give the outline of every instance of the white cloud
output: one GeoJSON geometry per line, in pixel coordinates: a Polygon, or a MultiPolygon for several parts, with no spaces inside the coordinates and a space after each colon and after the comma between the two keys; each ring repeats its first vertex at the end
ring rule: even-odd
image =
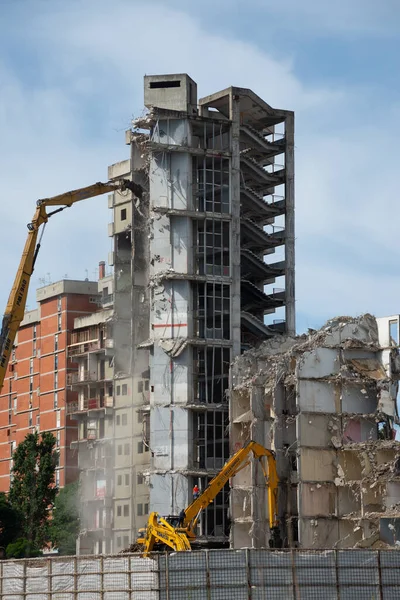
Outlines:
{"type": "MultiPolygon", "coordinates": [[[[187,72],[198,82],[200,97],[231,85],[250,87],[271,105],[296,110],[297,119],[296,158],[297,180],[298,305],[300,312],[328,317],[338,312],[386,311],[390,304],[371,297],[377,274],[368,270],[368,261],[372,259],[377,269],[385,263],[387,254],[398,256],[395,234],[400,214],[396,198],[396,141],[400,132],[398,113],[393,109],[388,130],[376,119],[384,117],[372,107],[367,111],[365,100],[368,90],[349,90],[307,86],[297,77],[291,60],[277,60],[248,42],[208,33],[190,16],[154,2],[72,0],[68,3],[35,3],[35,10],[21,21],[21,32],[40,63],[40,76],[35,86],[25,84],[23,73],[0,70],[3,85],[0,100],[0,159],[3,165],[1,214],[2,224],[1,251],[8,267],[3,278],[3,290],[9,287],[23,242],[25,222],[30,219],[36,198],[50,195],[106,178],[108,164],[127,157],[122,131],[129,126],[131,114],[142,111],[144,73],[187,72]],[[350,260],[334,255],[338,244],[342,244],[350,260]],[[315,246],[315,238],[325,247],[322,254],[315,246]],[[363,260],[362,268],[356,265],[359,255],[363,260]],[[324,266],[320,265],[323,255],[328,257],[324,266]],[[366,128],[361,113],[369,120],[366,128]]],[[[97,261],[104,258],[108,248],[106,199],[85,202],[56,217],[49,225],[34,281],[49,271],[55,280],[68,273],[70,277],[84,277],[86,267],[91,277],[97,261]]],[[[398,289],[392,278],[381,278],[394,305],[398,297],[398,289]]]]}

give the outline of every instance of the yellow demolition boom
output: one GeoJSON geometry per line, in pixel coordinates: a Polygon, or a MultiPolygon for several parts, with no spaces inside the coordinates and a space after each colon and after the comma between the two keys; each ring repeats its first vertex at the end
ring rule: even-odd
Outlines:
{"type": "Polygon", "coordinates": [[[13,286],[11,290],[5,312],[3,317],[0,335],[0,392],[3,385],[8,364],[17,332],[24,315],[30,282],[39,250],[44,227],[38,242],[39,228],[45,225],[51,216],[71,206],[77,202],[117,190],[123,191],[129,189],[140,198],[143,191],[140,185],[128,180],[121,180],[120,182],[96,183],[90,186],[67,192],[60,195],[44,199],[38,200],[35,213],[32,220],[28,225],[28,235],[13,286]],[[61,207],[51,212],[46,212],[46,208],[54,206],[61,207]]]}
{"type": "Polygon", "coordinates": [[[146,528],[137,540],[136,546],[145,557],[156,548],[168,547],[175,551],[191,550],[191,544],[196,538],[196,527],[202,511],[211,503],[223,488],[230,478],[234,476],[249,463],[251,452],[260,463],[268,488],[269,525],[271,536],[270,547],[281,547],[278,516],[277,510],[278,480],[274,453],[254,441],[250,441],[230,458],[218,474],[212,479],[207,487],[200,496],[196,499],[177,517],[160,517],[155,511],[150,514],[146,528]],[[263,462],[266,458],[267,465],[263,462]]]}

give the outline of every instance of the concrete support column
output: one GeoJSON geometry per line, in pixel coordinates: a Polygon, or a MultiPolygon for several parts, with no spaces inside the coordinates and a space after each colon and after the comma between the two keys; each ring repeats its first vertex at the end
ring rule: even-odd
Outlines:
{"type": "Polygon", "coordinates": [[[287,333],[294,336],[296,332],[295,311],[295,206],[294,177],[294,113],[289,113],[286,118],[285,123],[286,142],[285,161],[285,169],[286,173],[285,182],[285,192],[286,214],[285,221],[286,239],[285,252],[286,268],[285,272],[286,296],[286,321],[287,333]]]}
{"type": "Polygon", "coordinates": [[[241,283],[240,252],[240,96],[236,96],[231,93],[229,98],[230,104],[230,118],[232,122],[231,131],[231,150],[232,154],[231,163],[231,244],[230,250],[231,258],[231,275],[232,279],[231,290],[231,298],[232,360],[240,354],[241,346],[241,283]]]}

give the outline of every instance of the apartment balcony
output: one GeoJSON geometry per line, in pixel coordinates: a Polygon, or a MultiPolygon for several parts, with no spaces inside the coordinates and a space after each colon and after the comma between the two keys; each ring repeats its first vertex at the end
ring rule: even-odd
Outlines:
{"type": "Polygon", "coordinates": [[[88,383],[95,382],[99,380],[98,374],[88,370],[80,371],[76,371],[67,373],[67,386],[71,386],[88,383]]]}
{"type": "Polygon", "coordinates": [[[107,396],[100,398],[86,398],[77,402],[67,403],[67,414],[73,415],[76,414],[88,413],[103,412],[107,415],[112,414],[112,410],[114,405],[113,396],[107,396]]]}
{"type": "Polygon", "coordinates": [[[108,294],[101,297],[101,304],[103,308],[112,306],[114,301],[114,294],[108,294]]]}
{"type": "Polygon", "coordinates": [[[93,352],[104,352],[104,346],[102,346],[100,340],[93,340],[90,341],[72,344],[68,347],[68,357],[70,358],[82,355],[93,352]]]}

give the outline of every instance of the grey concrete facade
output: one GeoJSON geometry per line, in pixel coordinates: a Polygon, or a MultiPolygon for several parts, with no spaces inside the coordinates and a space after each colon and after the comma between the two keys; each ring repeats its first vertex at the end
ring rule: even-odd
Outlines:
{"type": "MultiPolygon", "coordinates": [[[[196,483],[203,489],[209,478],[221,468],[230,454],[229,437],[228,371],[231,360],[243,350],[279,332],[294,332],[294,209],[293,112],[274,110],[250,90],[232,87],[197,101],[195,82],[186,75],[169,76],[146,76],[145,81],[145,102],[149,112],[136,122],[130,141],[140,146],[148,164],[150,225],[150,435],[151,463],[148,475],[150,490],[150,509],[163,514],[176,514],[190,502],[192,486],[196,483]],[[266,324],[265,318],[274,314],[277,309],[284,311],[284,319],[266,324]],[[273,259],[277,250],[282,260],[273,259]]],[[[229,529],[227,517],[228,487],[205,512],[199,529],[202,536],[226,542],[229,529]]]]}

